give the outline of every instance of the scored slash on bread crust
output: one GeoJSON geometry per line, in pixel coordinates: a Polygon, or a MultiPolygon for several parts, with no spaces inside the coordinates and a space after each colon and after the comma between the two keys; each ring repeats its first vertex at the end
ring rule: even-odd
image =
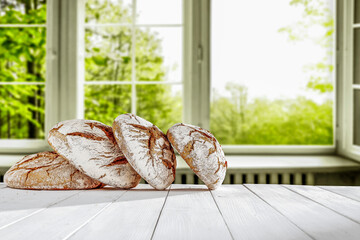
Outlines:
{"type": "Polygon", "coordinates": [[[28,189],[64,190],[79,189],[87,189],[98,188],[104,186],[102,183],[89,177],[78,170],[65,159],[56,153],[54,152],[42,152],[40,153],[26,156],[7,171],[4,177],[5,182],[8,186],[13,188],[28,189]]]}
{"type": "Polygon", "coordinates": [[[199,127],[181,123],[179,123],[170,128],[167,133],[167,137],[173,146],[194,172],[208,187],[210,189],[215,189],[222,184],[226,174],[227,164],[225,157],[220,145],[214,136],[208,131],[199,127]]]}
{"type": "Polygon", "coordinates": [[[165,134],[156,126],[142,118],[132,114],[123,114],[116,118],[113,124],[113,129],[115,138],[124,154],[129,162],[138,173],[152,186],[156,189],[161,190],[166,188],[173,182],[175,178],[176,158],[173,150],[165,134]]]}
{"type": "Polygon", "coordinates": [[[122,188],[132,188],[138,185],[141,178],[131,166],[126,159],[124,155],[121,151],[113,135],[112,128],[99,122],[90,120],[75,119],[59,123],[50,130],[48,140],[49,143],[56,152],[68,160],[78,169],[89,176],[100,181],[105,184],[115,187],[122,188]]]}

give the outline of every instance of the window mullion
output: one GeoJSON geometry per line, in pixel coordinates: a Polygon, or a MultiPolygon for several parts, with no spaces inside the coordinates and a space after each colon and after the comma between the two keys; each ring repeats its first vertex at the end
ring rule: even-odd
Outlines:
{"type": "Polygon", "coordinates": [[[131,83],[132,81],[131,106],[131,112],[134,114],[138,113],[136,112],[137,108],[136,83],[135,85],[136,79],[136,27],[136,0],[132,0],[132,23],[131,27],[132,29],[131,52],[132,70],[131,83]]]}
{"type": "Polygon", "coordinates": [[[184,31],[184,71],[183,75],[184,89],[184,122],[200,126],[204,128],[209,128],[209,108],[210,102],[209,93],[210,89],[209,66],[209,8],[209,0],[194,1],[190,0],[184,0],[184,15],[183,19],[184,31]]]}
{"type": "Polygon", "coordinates": [[[85,1],[83,0],[74,1],[70,0],[61,0],[60,33],[60,86],[59,84],[60,100],[59,104],[60,112],[59,120],[62,120],[78,118],[83,118],[84,112],[84,39],[85,1]]]}

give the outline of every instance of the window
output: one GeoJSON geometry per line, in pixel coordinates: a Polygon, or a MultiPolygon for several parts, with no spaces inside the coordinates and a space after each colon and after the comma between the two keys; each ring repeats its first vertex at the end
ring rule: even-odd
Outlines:
{"type": "Polygon", "coordinates": [[[213,0],[211,16],[212,25],[211,32],[211,119],[210,126],[211,130],[223,144],[242,145],[319,145],[332,146],[334,139],[333,117],[334,105],[334,86],[333,82],[334,66],[334,2],[330,0],[298,1],[285,0],[271,1],[266,0],[250,1],[239,1],[235,0],[224,2],[220,0],[213,0]]]}
{"type": "Polygon", "coordinates": [[[358,77],[359,23],[359,1],[314,0],[307,1],[275,0],[244,1],[194,0],[80,0],[24,1],[9,0],[1,1],[0,18],[0,65],[0,151],[8,152],[10,147],[16,148],[16,152],[31,152],[44,149],[46,132],[58,121],[75,118],[85,118],[98,120],[110,125],[117,115],[127,112],[135,113],[151,121],[165,131],[174,123],[182,121],[210,129],[220,141],[227,153],[285,153],[290,154],[333,153],[338,150],[342,154],[353,157],[359,153],[360,138],[359,111],[360,91],[358,77]],[[340,28],[335,32],[334,19],[340,28]],[[350,50],[351,54],[345,54],[345,48],[350,50]],[[336,54],[333,50],[337,42],[336,54]]]}
{"type": "Polygon", "coordinates": [[[46,6],[45,1],[25,1],[5,0],[0,2],[0,106],[0,146],[10,147],[13,144],[15,139],[34,139],[31,146],[38,146],[42,144],[44,139],[45,111],[45,75],[46,43],[46,6]],[[8,139],[5,144],[2,139],[8,139]]]}
{"type": "Polygon", "coordinates": [[[342,80],[340,85],[339,92],[342,97],[338,99],[339,104],[341,107],[338,114],[340,135],[339,144],[339,153],[354,159],[360,160],[360,88],[360,22],[360,0],[352,0],[354,1],[339,2],[338,6],[344,17],[339,21],[338,25],[341,26],[341,33],[338,38],[338,46],[337,50],[341,56],[338,67],[338,77],[342,80]]]}
{"type": "Polygon", "coordinates": [[[165,131],[174,124],[182,121],[182,30],[182,0],[170,1],[163,0],[106,1],[86,0],[85,41],[85,118],[90,119],[95,119],[110,125],[119,114],[131,112],[151,121],[165,131]],[[163,6],[158,8],[153,6],[163,6]]]}

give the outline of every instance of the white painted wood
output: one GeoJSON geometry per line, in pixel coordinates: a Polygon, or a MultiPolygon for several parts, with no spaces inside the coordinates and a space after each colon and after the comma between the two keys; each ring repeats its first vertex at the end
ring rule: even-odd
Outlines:
{"type": "Polygon", "coordinates": [[[166,198],[168,191],[159,191],[154,189],[148,185],[139,185],[139,186],[126,192],[122,197],[112,204],[91,221],[80,229],[69,236],[69,239],[107,239],[150,239],[154,230],[158,218],[161,210],[166,198]]]}
{"type": "Polygon", "coordinates": [[[248,188],[277,210],[300,228],[311,236],[316,239],[359,239],[360,231],[360,225],[345,217],[311,200],[291,191],[280,185],[246,185],[248,188]]]}
{"type": "Polygon", "coordinates": [[[0,229],[21,219],[43,210],[45,208],[74,195],[79,193],[81,191],[44,191],[26,190],[22,190],[7,188],[0,189],[0,229]]]}
{"type": "Polygon", "coordinates": [[[0,235],[5,239],[24,239],[30,236],[33,239],[63,239],[73,231],[79,227],[80,227],[90,219],[108,206],[127,191],[98,189],[96,190],[87,190],[49,207],[42,211],[12,225],[0,230],[0,235]]]}
{"type": "Polygon", "coordinates": [[[352,199],[355,200],[360,201],[360,187],[356,186],[323,186],[320,188],[327,190],[341,195],[352,199]]]}
{"type": "Polygon", "coordinates": [[[309,239],[311,238],[302,231],[281,214],[259,198],[254,194],[243,186],[241,185],[233,185],[229,186],[222,186],[218,189],[211,192],[231,232],[235,239],[272,239],[276,240],[285,239],[309,239]]]}
{"type": "Polygon", "coordinates": [[[233,155],[238,154],[244,155],[243,154],[259,155],[267,154],[271,155],[282,154],[290,154],[288,155],[297,154],[335,154],[335,145],[323,146],[311,145],[305,146],[297,145],[299,146],[287,145],[275,145],[277,146],[265,145],[223,145],[222,148],[224,150],[225,154],[229,154],[233,155]]]}
{"type": "Polygon", "coordinates": [[[206,186],[192,185],[172,185],[170,192],[165,204],[160,218],[154,233],[154,239],[231,239],[231,236],[210,192],[206,186]]]}
{"type": "Polygon", "coordinates": [[[359,223],[360,223],[360,202],[339,195],[320,188],[315,187],[311,186],[297,186],[294,185],[290,186],[285,186],[285,187],[302,195],[308,198],[341,214],[359,223]]]}

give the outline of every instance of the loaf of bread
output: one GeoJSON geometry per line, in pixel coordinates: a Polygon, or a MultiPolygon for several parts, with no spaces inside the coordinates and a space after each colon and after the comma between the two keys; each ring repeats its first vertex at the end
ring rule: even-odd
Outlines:
{"type": "Polygon", "coordinates": [[[105,184],[119,188],[132,188],[138,185],[141,178],[128,162],[124,155],[121,151],[113,135],[112,128],[97,121],[77,119],[60,122],[49,131],[48,142],[56,152],[68,160],[79,170],[89,176],[105,184]]]}
{"type": "Polygon", "coordinates": [[[14,188],[27,189],[61,190],[80,189],[89,189],[103,187],[102,183],[89,177],[78,170],[65,159],[54,152],[41,152],[33,155],[25,156],[22,160],[18,162],[9,169],[4,176],[4,180],[8,187],[14,188]]]}
{"type": "Polygon", "coordinates": [[[116,118],[113,124],[113,129],[116,140],[125,156],[136,171],[155,189],[162,190],[166,188],[174,181],[175,177],[176,159],[174,151],[164,133],[156,126],[142,118],[131,114],[123,114],[116,118]]]}
{"type": "Polygon", "coordinates": [[[170,128],[167,133],[167,137],[172,145],[199,178],[206,184],[209,189],[215,189],[222,184],[226,174],[227,164],[223,151],[220,145],[214,136],[210,132],[199,127],[181,123],[179,123],[170,128]]]}

